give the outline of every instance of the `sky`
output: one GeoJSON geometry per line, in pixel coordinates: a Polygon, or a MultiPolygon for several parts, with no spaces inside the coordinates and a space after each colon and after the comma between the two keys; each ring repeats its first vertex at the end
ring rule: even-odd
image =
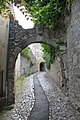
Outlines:
{"type": "Polygon", "coordinates": [[[20,26],[21,24],[22,28],[27,29],[35,27],[34,26],[33,20],[32,22],[29,18],[28,21],[26,18],[22,13],[17,7],[13,5],[14,12],[15,18],[18,22],[20,26]]]}

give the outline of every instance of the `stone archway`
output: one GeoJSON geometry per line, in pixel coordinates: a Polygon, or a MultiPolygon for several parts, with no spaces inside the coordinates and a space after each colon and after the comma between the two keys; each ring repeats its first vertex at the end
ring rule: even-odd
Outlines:
{"type": "Polygon", "coordinates": [[[40,65],[40,71],[45,71],[45,62],[41,62],[40,65]]]}
{"type": "Polygon", "coordinates": [[[32,29],[27,29],[27,30],[22,28],[18,23],[17,21],[10,21],[10,31],[9,36],[8,51],[8,60],[7,67],[8,65],[7,70],[7,105],[10,105],[15,103],[15,85],[14,76],[15,62],[19,53],[26,47],[31,44],[34,43],[38,43],[42,42],[53,46],[57,46],[57,45],[60,41],[60,39],[63,43],[64,39],[64,34],[61,34],[63,33],[59,30],[55,31],[46,29],[41,27],[35,27],[32,29]]]}

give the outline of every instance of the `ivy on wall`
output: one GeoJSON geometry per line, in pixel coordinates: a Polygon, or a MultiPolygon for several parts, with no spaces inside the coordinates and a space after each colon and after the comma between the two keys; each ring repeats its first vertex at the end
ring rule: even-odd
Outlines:
{"type": "Polygon", "coordinates": [[[42,48],[41,49],[43,52],[43,59],[45,60],[47,69],[50,69],[51,65],[53,62],[55,58],[55,48],[52,46],[45,44],[41,44],[42,48]]]}
{"type": "MultiPolygon", "coordinates": [[[[57,24],[59,19],[61,16],[61,14],[63,14],[66,4],[71,2],[73,0],[14,0],[14,2],[15,4],[22,3],[26,6],[26,8],[31,15],[32,15],[34,19],[33,20],[35,24],[36,25],[40,25],[45,26],[51,29],[54,28],[56,28],[58,24],[57,24]]],[[[0,14],[5,8],[6,10],[6,4],[7,0],[0,0],[0,14]]],[[[9,0],[7,1],[11,1],[13,0],[9,0]]]]}
{"type": "Polygon", "coordinates": [[[6,9],[6,0],[0,0],[0,13],[5,10],[3,9],[6,9]]]}
{"type": "Polygon", "coordinates": [[[52,28],[56,28],[58,19],[59,19],[64,10],[67,3],[71,1],[69,0],[25,0],[27,4],[27,8],[28,10],[32,15],[33,16],[35,25],[37,24],[40,25],[45,26],[51,29],[52,28]]]}
{"type": "Polygon", "coordinates": [[[30,59],[30,55],[29,50],[30,49],[26,48],[22,50],[21,55],[26,58],[29,59],[30,59]]]}

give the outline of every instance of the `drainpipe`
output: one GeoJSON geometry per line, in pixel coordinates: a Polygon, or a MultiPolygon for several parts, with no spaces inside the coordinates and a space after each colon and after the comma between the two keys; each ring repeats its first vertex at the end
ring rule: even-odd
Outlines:
{"type": "Polygon", "coordinates": [[[1,97],[3,97],[3,69],[1,72],[1,97]]]}
{"type": "Polygon", "coordinates": [[[8,21],[8,40],[6,46],[6,52],[7,50],[6,55],[6,87],[5,85],[6,89],[6,105],[8,105],[8,101],[7,103],[8,97],[8,47],[10,35],[10,18],[8,21]]]}

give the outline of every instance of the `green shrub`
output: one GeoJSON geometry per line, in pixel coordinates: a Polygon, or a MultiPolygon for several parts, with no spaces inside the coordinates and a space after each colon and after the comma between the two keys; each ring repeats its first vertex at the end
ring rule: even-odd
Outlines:
{"type": "Polygon", "coordinates": [[[30,59],[30,55],[29,50],[30,49],[26,48],[22,50],[21,55],[26,58],[29,59],[30,59]]]}
{"type": "Polygon", "coordinates": [[[34,23],[40,25],[45,26],[51,29],[52,28],[56,28],[58,21],[61,16],[61,14],[63,14],[65,7],[66,6],[69,1],[70,3],[70,0],[34,0],[28,1],[30,0],[25,0],[27,4],[27,7],[26,7],[28,10],[32,15],[34,19],[34,23]]]}
{"type": "Polygon", "coordinates": [[[25,75],[21,75],[16,81],[16,85],[17,87],[21,87],[25,78],[25,75]]]}
{"type": "Polygon", "coordinates": [[[44,59],[46,63],[46,66],[49,70],[50,68],[50,67],[53,62],[55,58],[55,48],[52,46],[45,44],[41,44],[43,53],[43,59],[44,59]]]}

